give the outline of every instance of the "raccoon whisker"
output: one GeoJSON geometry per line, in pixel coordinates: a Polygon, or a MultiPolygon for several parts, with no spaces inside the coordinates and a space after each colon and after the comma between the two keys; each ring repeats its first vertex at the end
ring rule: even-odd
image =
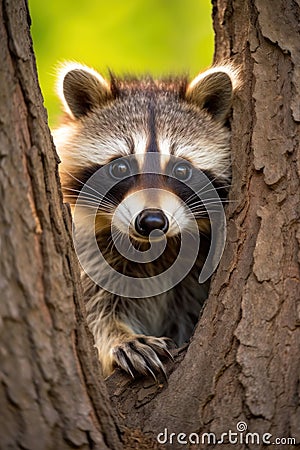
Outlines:
{"type": "Polygon", "coordinates": [[[215,198],[211,198],[204,201],[200,199],[196,201],[185,202],[185,208],[182,208],[182,204],[175,210],[174,215],[179,212],[181,208],[182,210],[178,218],[178,220],[187,216],[194,217],[195,217],[195,214],[202,214],[204,215],[198,217],[207,217],[208,213],[207,210],[208,208],[210,212],[219,212],[214,210],[211,210],[211,205],[215,204],[219,205],[221,203],[221,199],[219,203],[219,201],[215,200],[215,198]]]}
{"type": "Polygon", "coordinates": [[[81,196],[79,197],[75,195],[68,195],[65,197],[77,197],[78,199],[78,203],[80,203],[83,199],[83,201],[87,200],[90,204],[94,204],[95,206],[96,207],[100,209],[103,208],[107,207],[110,209],[115,208],[115,205],[107,200],[105,199],[98,199],[98,201],[96,201],[92,198],[90,198],[87,196],[81,196]]]}
{"type": "Polygon", "coordinates": [[[100,212],[96,210],[97,209],[92,206],[88,205],[80,205],[79,207],[83,208],[87,213],[82,217],[88,218],[91,217],[97,218],[95,217],[102,217],[100,216],[107,218],[110,214],[112,217],[112,213],[108,212],[110,211],[104,212],[104,211],[100,213],[100,212]]]}
{"type": "Polygon", "coordinates": [[[200,201],[196,201],[188,203],[187,203],[186,207],[187,205],[188,210],[192,210],[190,209],[197,207],[199,208],[203,207],[204,204],[203,201],[199,200],[200,201]]]}
{"type": "MultiPolygon", "coordinates": [[[[75,188],[64,187],[64,190],[73,191],[71,192],[76,192],[81,196],[86,196],[97,199],[97,200],[101,200],[101,195],[100,197],[99,192],[97,196],[96,195],[89,192],[82,192],[82,190],[74,189],[75,188]]],[[[68,193],[67,195],[69,195],[68,193]]]]}
{"type": "Polygon", "coordinates": [[[114,248],[114,242],[111,234],[108,239],[108,243],[107,250],[111,253],[113,252],[114,248]]]}
{"type": "Polygon", "coordinates": [[[95,205],[95,208],[106,208],[111,209],[115,207],[116,206],[108,201],[109,200],[103,199],[98,199],[91,197],[83,195],[77,196],[79,195],[73,194],[67,194],[64,196],[66,199],[71,198],[76,198],[77,200],[77,204],[81,206],[85,202],[89,203],[87,204],[95,205]]]}
{"type": "MultiPolygon", "coordinates": [[[[190,208],[190,214],[194,216],[196,215],[194,214],[208,214],[208,212],[212,212],[213,211],[211,207],[212,206],[203,207],[205,206],[200,207],[200,204],[198,207],[190,208]]],[[[215,208],[214,211],[215,212],[219,211],[215,208]]]]}
{"type": "MultiPolygon", "coordinates": [[[[222,188],[217,188],[203,191],[202,195],[201,196],[201,191],[198,191],[196,192],[187,199],[185,201],[186,204],[188,204],[194,201],[195,200],[200,202],[205,200],[207,199],[203,198],[204,194],[206,195],[210,192],[213,192],[219,189],[224,189],[222,188]]],[[[219,195],[211,197],[214,200],[222,202],[226,201],[227,200],[223,197],[221,197],[219,195]]]]}
{"type": "Polygon", "coordinates": [[[127,205],[123,203],[122,202],[122,207],[118,209],[118,213],[120,217],[124,220],[124,222],[129,224],[130,223],[132,218],[131,215],[130,211],[127,205]]]}
{"type": "Polygon", "coordinates": [[[216,208],[214,209],[211,208],[211,205],[208,205],[210,206],[203,209],[195,208],[192,210],[191,211],[194,216],[195,214],[199,213],[205,213],[207,214],[209,212],[220,212],[220,210],[216,208]]]}
{"type": "Polygon", "coordinates": [[[215,203],[237,203],[237,200],[221,199],[223,200],[214,198],[208,198],[210,199],[206,199],[205,198],[204,203],[210,203],[212,201],[215,203]]]}
{"type": "Polygon", "coordinates": [[[214,191],[215,190],[226,189],[231,187],[231,184],[223,184],[220,186],[216,186],[218,187],[213,186],[212,189],[207,190],[206,192],[214,191]]]}
{"type": "Polygon", "coordinates": [[[130,223],[131,221],[131,217],[129,213],[129,211],[123,211],[119,210],[118,213],[120,219],[124,219],[122,220],[126,223],[130,223]],[[125,214],[128,213],[128,215],[125,214]]]}
{"type": "Polygon", "coordinates": [[[76,202],[78,205],[83,203],[86,202],[89,204],[95,205],[95,207],[97,207],[101,204],[97,201],[95,201],[95,199],[88,197],[82,197],[84,196],[79,197],[76,195],[69,194],[65,194],[64,197],[64,199],[72,199],[73,202],[73,199],[76,199],[76,202]]]}
{"type": "Polygon", "coordinates": [[[96,207],[93,205],[86,203],[80,203],[76,204],[77,207],[81,207],[94,210],[95,211],[94,215],[98,214],[97,213],[97,207],[96,207]]]}
{"type": "MultiPolygon", "coordinates": [[[[199,214],[195,213],[194,216],[196,219],[200,218],[204,218],[209,219],[209,214],[207,213],[199,214]]],[[[210,210],[209,213],[216,213],[216,215],[219,211],[210,210]]]]}
{"type": "Polygon", "coordinates": [[[199,210],[201,211],[193,210],[195,211],[191,211],[190,216],[191,217],[197,217],[195,216],[203,217],[207,217],[207,211],[205,210],[199,210]]]}
{"type": "Polygon", "coordinates": [[[108,202],[101,202],[98,206],[99,211],[103,210],[104,211],[109,211],[113,212],[115,210],[115,206],[108,202]]]}
{"type": "MultiPolygon", "coordinates": [[[[227,184],[216,187],[213,186],[213,183],[216,180],[218,180],[218,177],[214,177],[214,178],[210,180],[203,186],[199,190],[194,192],[187,200],[188,202],[189,198],[193,198],[195,196],[199,196],[197,195],[204,191],[205,193],[208,192],[227,188],[231,187],[231,184],[227,184]],[[207,190],[206,189],[207,186],[211,186],[212,185],[213,187],[211,189],[207,190]]],[[[230,167],[230,163],[224,170],[222,173],[226,173],[227,169],[230,167]]]]}
{"type": "Polygon", "coordinates": [[[100,215],[100,213],[105,214],[109,214],[113,215],[112,209],[111,205],[100,205],[102,206],[102,210],[101,207],[100,209],[98,204],[94,204],[93,202],[83,201],[81,202],[77,202],[76,205],[78,207],[89,208],[94,210],[95,211],[95,215],[100,215]]]}
{"type": "Polygon", "coordinates": [[[78,199],[79,198],[75,195],[67,195],[66,194],[65,199],[77,199],[76,203],[76,205],[81,206],[88,205],[93,206],[96,210],[99,206],[98,203],[88,198],[82,198],[78,199]]]}
{"type": "MultiPolygon", "coordinates": [[[[97,212],[96,217],[101,217],[99,218],[104,217],[106,219],[111,219],[107,222],[109,222],[109,225],[105,228],[110,228],[111,226],[111,222],[113,215],[113,213],[105,212],[97,212]]],[[[104,224],[101,225],[104,226],[104,224]]]]}
{"type": "MultiPolygon", "coordinates": [[[[64,172],[80,183],[84,186],[86,183],[83,182],[79,179],[69,172],[65,170],[61,171],[64,172]]],[[[93,188],[89,186],[89,189],[95,192],[99,195],[99,192],[93,188]]]]}
{"type": "MultiPolygon", "coordinates": [[[[205,190],[205,193],[213,191],[217,191],[222,189],[226,189],[231,187],[231,184],[225,184],[227,185],[223,185],[216,187],[213,186],[211,189],[205,190]]],[[[198,191],[196,192],[200,192],[203,190],[201,189],[202,190],[198,191]]]]}
{"type": "MultiPolygon", "coordinates": [[[[207,186],[212,186],[210,185],[214,186],[213,185],[213,182],[219,179],[218,178],[217,176],[212,179],[209,179],[207,183],[202,187],[201,188],[197,193],[203,192],[207,186]]],[[[217,188],[212,187],[212,191],[214,188],[215,190],[221,188],[221,189],[225,187],[225,186],[221,185],[223,186],[221,186],[217,188]]],[[[227,168],[231,166],[229,164],[229,166],[227,168]]],[[[231,185],[227,186],[230,187],[230,186],[231,185]]],[[[224,173],[226,170],[223,172],[224,173]]]]}
{"type": "Polygon", "coordinates": [[[192,205],[188,206],[187,210],[183,213],[182,212],[182,216],[189,216],[193,215],[194,212],[206,212],[206,210],[203,204],[202,203],[198,205],[192,205]]]}
{"type": "Polygon", "coordinates": [[[217,190],[225,189],[231,187],[231,184],[228,184],[216,187],[211,187],[213,188],[203,191],[207,185],[208,187],[208,182],[206,185],[199,190],[198,191],[194,191],[191,195],[185,202],[187,203],[190,199],[197,198],[198,198],[200,193],[204,191],[205,192],[206,193],[214,191],[219,191],[217,190]]]}
{"type": "Polygon", "coordinates": [[[216,203],[231,202],[229,203],[236,202],[236,200],[229,200],[223,199],[225,200],[219,198],[213,197],[212,197],[204,199],[198,198],[198,200],[194,201],[189,201],[187,204],[193,203],[191,204],[202,203],[207,203],[211,201],[215,202],[216,203]]]}
{"type": "Polygon", "coordinates": [[[223,210],[222,209],[217,207],[220,205],[212,203],[211,204],[203,205],[199,205],[190,207],[189,212],[193,215],[203,213],[207,215],[210,212],[219,213],[223,210]]]}
{"type": "Polygon", "coordinates": [[[196,212],[192,214],[189,214],[191,215],[187,217],[190,217],[192,219],[209,219],[209,217],[208,213],[205,211],[198,213],[196,212]]]}
{"type": "Polygon", "coordinates": [[[111,193],[108,193],[108,198],[103,198],[101,201],[109,203],[115,206],[116,208],[119,204],[119,201],[116,199],[115,198],[111,193]]]}
{"type": "MultiPolygon", "coordinates": [[[[119,236],[120,242],[123,246],[124,241],[125,241],[126,247],[124,248],[125,252],[125,253],[129,253],[130,251],[130,249],[132,245],[132,243],[128,240],[127,239],[125,240],[125,237],[123,233],[120,233],[119,236]]],[[[124,258],[124,264],[127,264],[128,261],[124,258]]],[[[123,266],[124,268],[126,267],[124,266],[123,266]]]]}
{"type": "MultiPolygon", "coordinates": [[[[209,200],[211,199],[209,199],[204,199],[199,195],[200,193],[200,191],[197,192],[193,194],[185,200],[185,202],[188,206],[190,203],[203,202],[209,200]]],[[[218,196],[218,200],[216,200],[216,197],[211,197],[212,200],[223,202],[227,200],[226,199],[222,199],[219,197],[218,196]]],[[[214,190],[215,189],[210,189],[212,190],[205,191],[205,194],[214,190]]]]}
{"type": "MultiPolygon", "coordinates": [[[[108,218],[112,218],[113,215],[114,214],[108,211],[97,211],[96,213],[94,212],[90,214],[87,214],[83,217],[87,218],[92,217],[96,218],[97,217],[103,217],[107,219],[108,218]]],[[[87,206],[83,208],[90,208],[87,206]]],[[[106,228],[109,228],[110,226],[109,227],[105,227],[102,229],[106,228]]],[[[94,209],[93,207],[92,209],[94,209]]]]}
{"type": "Polygon", "coordinates": [[[95,201],[96,199],[87,195],[80,195],[80,196],[77,194],[70,194],[68,193],[63,196],[65,197],[69,197],[81,199],[87,199],[94,202],[95,203],[99,203],[95,201]]]}
{"type": "MultiPolygon", "coordinates": [[[[114,238],[115,238],[114,240],[112,235],[110,236],[111,244],[111,251],[113,250],[113,246],[115,242],[115,240],[119,240],[121,243],[121,245],[123,241],[124,243],[125,238],[124,233],[119,230],[116,226],[113,226],[114,230],[114,238]]],[[[131,243],[128,243],[127,248],[124,250],[127,251],[131,248],[130,247],[131,243]]],[[[123,260],[125,261],[124,257],[123,260]]]]}
{"type": "Polygon", "coordinates": [[[116,226],[112,225],[113,231],[113,235],[110,236],[112,241],[114,241],[113,237],[116,237],[118,239],[122,239],[120,240],[124,239],[124,235],[123,234],[116,226]]]}
{"type": "Polygon", "coordinates": [[[218,213],[221,211],[209,209],[208,211],[206,210],[196,211],[198,210],[193,211],[190,213],[190,217],[199,218],[209,218],[209,213],[218,213]]]}
{"type": "Polygon", "coordinates": [[[222,202],[212,198],[213,199],[200,200],[190,203],[192,204],[187,204],[188,208],[191,209],[199,207],[199,204],[201,207],[201,205],[205,207],[214,204],[220,205],[220,206],[225,203],[236,203],[236,200],[231,200],[225,201],[227,200],[222,201],[222,202]]]}
{"type": "MultiPolygon", "coordinates": [[[[95,214],[87,214],[83,217],[86,219],[91,218],[95,218],[95,214]]],[[[107,226],[102,226],[104,227],[100,229],[102,230],[110,228],[107,226]]]]}
{"type": "MultiPolygon", "coordinates": [[[[73,188],[64,187],[64,189],[69,190],[75,192],[79,192],[77,193],[81,195],[79,196],[84,196],[96,199],[98,202],[103,203],[108,202],[106,203],[111,203],[115,206],[118,206],[119,202],[113,197],[111,193],[108,193],[109,201],[103,197],[105,196],[101,194],[97,191],[97,190],[89,186],[88,185],[88,189],[94,191],[97,195],[94,194],[90,192],[82,192],[82,190],[78,190],[73,188]]],[[[64,171],[68,174],[83,185],[83,186],[86,184],[68,172],[64,171]]]]}

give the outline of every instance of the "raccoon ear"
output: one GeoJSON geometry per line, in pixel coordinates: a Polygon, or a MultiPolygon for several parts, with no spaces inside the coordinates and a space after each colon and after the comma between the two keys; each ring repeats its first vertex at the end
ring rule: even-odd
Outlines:
{"type": "Polygon", "coordinates": [[[221,67],[215,67],[199,75],[188,85],[186,93],[186,99],[200,107],[201,109],[205,109],[214,119],[220,122],[224,122],[228,116],[231,106],[233,90],[233,79],[231,75],[233,75],[229,69],[221,67]]]}
{"type": "Polygon", "coordinates": [[[59,71],[58,83],[57,86],[58,94],[64,105],[66,112],[73,118],[78,119],[84,116],[94,109],[103,105],[110,99],[112,98],[112,94],[109,85],[101,75],[91,68],[74,63],[66,63],[59,71]]]}

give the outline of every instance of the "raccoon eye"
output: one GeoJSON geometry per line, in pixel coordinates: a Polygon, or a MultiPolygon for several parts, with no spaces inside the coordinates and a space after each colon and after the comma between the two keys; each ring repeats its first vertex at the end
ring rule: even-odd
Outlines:
{"type": "Polygon", "coordinates": [[[130,173],[130,169],[128,165],[125,161],[116,161],[111,164],[110,163],[109,171],[112,177],[116,178],[117,179],[121,179],[127,177],[130,173]]]}
{"type": "Polygon", "coordinates": [[[183,163],[179,162],[181,163],[176,164],[173,169],[173,173],[174,177],[181,181],[186,181],[190,179],[192,175],[192,167],[187,163],[183,163]]]}

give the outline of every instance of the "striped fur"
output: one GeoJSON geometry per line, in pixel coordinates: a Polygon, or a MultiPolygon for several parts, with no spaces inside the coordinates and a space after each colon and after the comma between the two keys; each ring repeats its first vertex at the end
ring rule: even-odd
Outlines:
{"type": "MultiPolygon", "coordinates": [[[[129,276],[140,277],[153,277],[173,265],[179,250],[179,230],[189,233],[190,220],[185,206],[192,194],[182,182],[169,178],[165,175],[170,164],[170,155],[184,160],[192,168],[198,169],[207,174],[224,198],[230,179],[230,132],[226,122],[230,111],[233,92],[239,83],[237,73],[229,66],[215,67],[197,77],[190,83],[184,78],[174,78],[155,80],[150,77],[137,78],[133,77],[118,78],[112,75],[108,82],[93,70],[74,63],[62,67],[58,80],[58,92],[67,113],[64,122],[54,133],[54,138],[61,161],[60,171],[65,201],[70,202],[73,209],[82,186],[100,167],[110,167],[123,156],[132,155],[131,159],[138,168],[140,174],[120,181],[118,185],[106,199],[96,216],[95,230],[99,248],[106,259],[113,268],[129,276]],[[147,249],[149,239],[136,231],[136,218],[140,211],[152,209],[163,211],[168,227],[166,232],[167,244],[165,251],[155,262],[142,264],[124,259],[111,243],[111,223],[114,216],[114,224],[122,235],[129,234],[136,248],[147,249]],[[146,175],[146,166],[149,153],[163,155],[159,160],[159,174],[146,175]]],[[[93,334],[105,377],[118,365],[133,376],[137,374],[154,374],[164,370],[161,359],[169,355],[166,338],[170,338],[178,345],[189,340],[207,294],[208,285],[199,286],[198,275],[207,255],[210,241],[208,217],[196,210],[197,198],[194,209],[197,222],[202,237],[200,250],[197,259],[188,276],[172,289],[159,295],[140,299],[117,296],[99,287],[82,271],[88,324],[93,334]]],[[[79,245],[89,256],[89,263],[91,267],[97,264],[97,257],[92,249],[85,230],[93,224],[88,210],[89,202],[97,201],[95,192],[80,209],[80,222],[77,226],[77,238],[79,245]]]]}

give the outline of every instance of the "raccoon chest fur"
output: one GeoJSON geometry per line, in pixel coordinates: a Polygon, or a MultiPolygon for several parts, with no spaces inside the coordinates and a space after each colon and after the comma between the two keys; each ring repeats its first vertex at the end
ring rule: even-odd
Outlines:
{"type": "MultiPolygon", "coordinates": [[[[208,283],[199,285],[198,277],[203,263],[202,259],[203,255],[200,255],[188,276],[173,288],[159,295],[147,298],[131,298],[105,294],[102,289],[87,276],[82,274],[85,294],[85,298],[88,314],[94,314],[96,318],[99,313],[99,303],[92,300],[99,296],[103,296],[100,307],[102,311],[105,302],[108,303],[106,307],[108,316],[111,311],[138,334],[170,338],[178,347],[189,339],[198,319],[201,308],[207,296],[208,288],[208,283]]],[[[166,261],[164,257],[162,261],[155,264],[141,264],[127,263],[124,268],[122,259],[118,264],[114,264],[114,268],[130,277],[152,277],[162,272],[168,268],[173,261],[173,256],[170,261],[166,261]]]]}
{"type": "Polygon", "coordinates": [[[139,78],[131,77],[105,79],[94,70],[71,62],[61,69],[58,82],[58,91],[66,112],[64,123],[54,132],[54,139],[61,160],[60,174],[65,201],[70,203],[75,226],[74,237],[75,246],[82,268],[82,279],[88,324],[92,332],[104,375],[109,375],[117,365],[132,376],[149,374],[155,377],[158,372],[164,372],[163,359],[171,356],[168,347],[169,338],[179,346],[190,339],[208,291],[208,282],[200,286],[198,278],[209,251],[211,239],[211,225],[207,207],[218,202],[209,192],[217,192],[220,200],[225,202],[230,181],[230,132],[227,122],[234,90],[237,86],[238,79],[236,71],[231,66],[216,66],[199,75],[189,83],[185,77],[172,77],[156,80],[148,76],[139,78]],[[199,187],[200,172],[207,181],[199,187]],[[201,197],[205,190],[206,200],[201,197]],[[179,257],[182,265],[177,264],[179,257]]]}

